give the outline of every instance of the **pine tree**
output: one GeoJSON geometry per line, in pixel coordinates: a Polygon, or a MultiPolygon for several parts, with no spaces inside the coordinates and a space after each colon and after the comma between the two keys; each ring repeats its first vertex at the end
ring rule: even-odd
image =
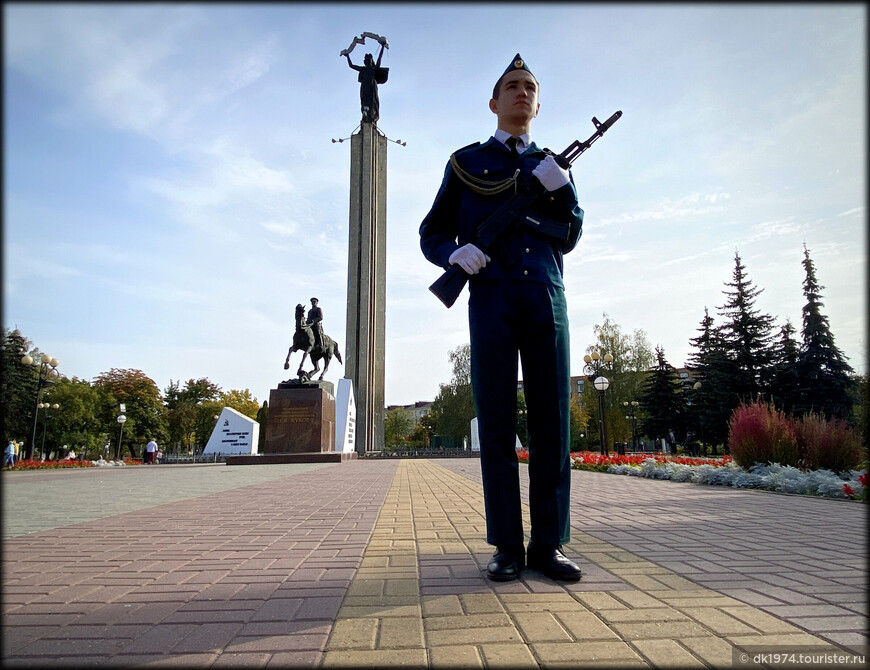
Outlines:
{"type": "Polygon", "coordinates": [[[767,391],[766,380],[766,372],[770,368],[773,356],[771,345],[774,318],[755,309],[755,300],[764,291],[754,287],[748,278],[740,258],[739,253],[735,253],[735,268],[732,282],[725,284],[733,290],[724,292],[728,299],[724,306],[719,307],[720,315],[726,319],[721,328],[721,336],[726,350],[736,365],[736,374],[730,381],[731,388],[741,400],[751,401],[767,391]]]}
{"type": "Polygon", "coordinates": [[[798,368],[799,344],[794,338],[796,331],[788,318],[780,330],[779,339],[772,350],[774,354],[770,376],[770,395],[776,408],[788,414],[792,414],[800,402],[800,381],[798,368]]]}
{"type": "Polygon", "coordinates": [[[803,265],[806,274],[803,286],[806,303],[803,309],[802,345],[798,360],[798,374],[803,393],[803,397],[797,409],[798,413],[816,412],[828,417],[851,419],[853,401],[849,393],[851,368],[846,361],[845,357],[835,344],[827,316],[822,314],[821,286],[816,279],[814,265],[805,244],[803,265]]]}
{"type": "Polygon", "coordinates": [[[731,413],[739,404],[739,396],[732,388],[732,380],[737,374],[736,362],[729,356],[719,328],[715,327],[713,319],[705,306],[704,314],[697,337],[689,341],[696,348],[689,358],[689,363],[694,372],[697,389],[693,389],[691,410],[687,415],[687,426],[694,431],[701,442],[712,445],[715,453],[717,445],[727,445],[728,423],[731,413]]]}
{"type": "Polygon", "coordinates": [[[26,440],[29,446],[37,393],[37,379],[36,368],[23,364],[21,360],[29,351],[34,360],[39,360],[39,354],[30,341],[23,336],[17,328],[11,331],[4,327],[2,343],[0,347],[0,365],[3,369],[0,378],[0,439],[26,440]]]}
{"type": "Polygon", "coordinates": [[[677,372],[665,359],[664,350],[660,347],[656,347],[658,364],[642,385],[638,400],[640,408],[645,417],[641,421],[641,432],[655,439],[666,437],[669,430],[673,429],[677,435],[684,435],[685,430],[683,412],[682,387],[677,372]]]}

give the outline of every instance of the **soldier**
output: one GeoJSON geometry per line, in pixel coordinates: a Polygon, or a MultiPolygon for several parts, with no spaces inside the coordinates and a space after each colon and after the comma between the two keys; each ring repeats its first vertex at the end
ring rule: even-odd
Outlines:
{"type": "Polygon", "coordinates": [[[310,299],[310,301],[312,306],[307,315],[306,323],[311,326],[314,339],[314,346],[322,348],[323,344],[322,310],[318,305],[318,299],[314,297],[310,299]]]}
{"type": "Polygon", "coordinates": [[[488,105],[497,118],[496,134],[483,144],[476,143],[453,153],[431,209],[420,226],[421,248],[427,260],[445,269],[456,263],[469,275],[469,312],[472,386],[478,421],[488,542],[497,548],[487,567],[488,578],[499,581],[516,580],[525,564],[556,580],[575,581],[581,578],[580,568],[563,554],[561,546],[570,540],[569,499],[571,475],[569,449],[569,413],[570,381],[568,320],[563,280],[563,254],[573,250],[581,233],[583,215],[571,175],[530,140],[530,125],[539,112],[538,82],[518,53],[497,81],[488,105]],[[561,244],[520,225],[492,257],[472,243],[476,226],[513,194],[517,170],[521,181],[537,179],[547,191],[534,205],[534,212],[566,226],[567,241],[561,244]],[[518,355],[522,362],[528,416],[530,543],[525,552],[518,464],[515,450],[518,355]]]}

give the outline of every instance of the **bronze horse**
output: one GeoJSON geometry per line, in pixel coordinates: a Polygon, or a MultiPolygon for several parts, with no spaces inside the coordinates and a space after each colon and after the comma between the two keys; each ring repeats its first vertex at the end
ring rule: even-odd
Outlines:
{"type": "Polygon", "coordinates": [[[284,370],[289,369],[289,359],[292,353],[299,350],[303,351],[303,356],[297,373],[300,379],[309,379],[319,371],[319,362],[322,358],[325,362],[324,368],[318,379],[322,380],[329,366],[331,360],[334,355],[339,362],[343,364],[337,343],[330,337],[324,333],[322,337],[323,347],[315,346],[315,341],[311,326],[307,324],[304,317],[305,309],[301,303],[296,306],[295,317],[296,329],[293,337],[293,341],[284,363],[284,370]],[[309,355],[315,366],[314,369],[308,372],[303,371],[304,362],[309,355]]]}

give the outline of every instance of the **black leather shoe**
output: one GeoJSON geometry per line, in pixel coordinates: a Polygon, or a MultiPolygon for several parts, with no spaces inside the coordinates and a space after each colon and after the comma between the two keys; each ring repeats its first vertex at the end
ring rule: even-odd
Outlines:
{"type": "Polygon", "coordinates": [[[525,564],[525,552],[523,546],[517,547],[497,547],[492,559],[487,566],[487,577],[492,580],[497,581],[509,581],[517,579],[521,571],[525,564]]]}
{"type": "Polygon", "coordinates": [[[536,546],[530,543],[528,548],[527,557],[528,567],[538,570],[551,579],[563,581],[579,581],[582,576],[581,569],[572,561],[566,557],[558,545],[542,545],[536,546]]]}

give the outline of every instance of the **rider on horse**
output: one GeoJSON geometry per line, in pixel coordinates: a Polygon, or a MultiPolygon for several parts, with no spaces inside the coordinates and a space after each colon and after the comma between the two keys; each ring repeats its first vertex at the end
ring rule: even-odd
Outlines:
{"type": "Polygon", "coordinates": [[[323,317],[322,310],[318,305],[318,299],[313,296],[310,300],[312,306],[307,315],[306,323],[311,326],[314,338],[314,346],[323,349],[323,332],[322,319],[323,317]]]}

